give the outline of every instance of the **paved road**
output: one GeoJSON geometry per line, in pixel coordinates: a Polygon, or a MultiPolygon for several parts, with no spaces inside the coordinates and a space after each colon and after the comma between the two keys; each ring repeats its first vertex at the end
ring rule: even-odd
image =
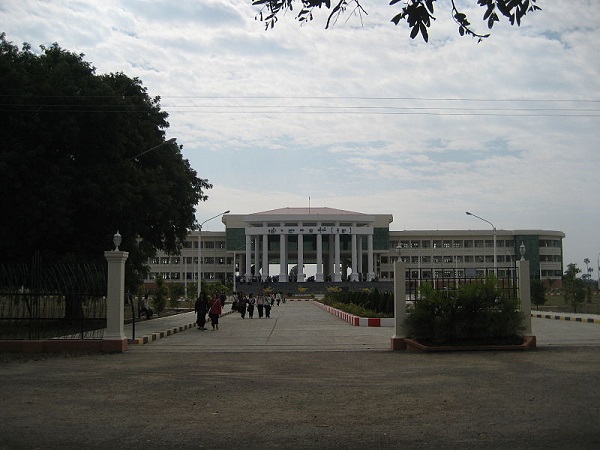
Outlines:
{"type": "MultiPolygon", "coordinates": [[[[271,319],[258,319],[256,313],[254,319],[242,319],[239,314],[232,314],[222,317],[219,331],[198,331],[194,329],[172,335],[143,346],[130,346],[130,351],[163,352],[225,352],[250,351],[254,352],[275,351],[339,351],[390,350],[390,337],[394,334],[394,328],[386,327],[360,327],[352,326],[338,318],[318,308],[311,301],[296,301],[272,308],[271,319]]],[[[600,346],[600,324],[536,318],[532,318],[532,334],[536,335],[538,347],[553,346],[600,346]]],[[[142,322],[137,325],[136,337],[193,323],[195,319],[194,312],[173,317],[142,322]]],[[[129,338],[133,337],[131,326],[127,326],[126,333],[129,338]]]]}
{"type": "MultiPolygon", "coordinates": [[[[539,319],[533,321],[540,348],[533,352],[470,352],[451,354],[418,354],[389,351],[390,328],[353,327],[307,302],[291,302],[273,310],[272,319],[241,319],[238,314],[223,317],[219,331],[198,331],[192,328],[145,345],[131,346],[128,353],[71,357],[41,357],[34,360],[0,363],[2,406],[0,410],[0,449],[167,449],[413,449],[599,449],[600,443],[600,346],[598,340],[600,325],[539,319]]],[[[139,324],[138,331],[166,329],[177,319],[180,327],[193,321],[191,315],[139,324]]]]}

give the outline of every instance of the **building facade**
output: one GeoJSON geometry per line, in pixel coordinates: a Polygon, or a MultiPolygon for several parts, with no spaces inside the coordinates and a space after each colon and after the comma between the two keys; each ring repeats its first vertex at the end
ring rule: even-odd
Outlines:
{"type": "Polygon", "coordinates": [[[562,248],[563,232],[544,230],[414,230],[394,231],[389,228],[394,216],[388,214],[366,214],[329,208],[285,208],[245,215],[226,214],[221,218],[226,230],[221,232],[205,231],[192,231],[184,244],[180,255],[159,254],[149,262],[150,274],[145,281],[151,285],[158,275],[170,282],[195,283],[200,275],[203,280],[230,282],[235,278],[241,280],[293,282],[335,282],[385,280],[393,278],[393,263],[398,257],[406,263],[407,270],[412,278],[441,278],[485,275],[494,272],[500,277],[510,277],[520,256],[520,247],[524,247],[525,257],[530,263],[532,277],[543,280],[548,287],[558,287],[563,273],[562,248]]]}

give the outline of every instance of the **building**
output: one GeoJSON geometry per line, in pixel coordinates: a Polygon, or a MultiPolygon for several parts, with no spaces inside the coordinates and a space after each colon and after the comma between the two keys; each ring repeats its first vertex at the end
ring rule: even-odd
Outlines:
{"type": "Polygon", "coordinates": [[[563,232],[543,230],[409,230],[399,231],[389,230],[394,217],[389,214],[367,214],[330,208],[285,208],[244,215],[226,214],[221,217],[226,229],[222,232],[203,231],[200,237],[198,231],[191,232],[180,255],[159,254],[149,262],[150,274],[145,283],[151,284],[158,275],[171,282],[196,283],[200,271],[203,281],[233,281],[234,273],[238,280],[293,282],[332,282],[388,280],[393,278],[393,262],[399,258],[406,263],[407,270],[413,278],[441,278],[471,276],[481,276],[496,272],[499,278],[510,277],[514,271],[516,258],[520,258],[520,247],[524,246],[526,258],[530,263],[532,277],[543,280],[549,288],[559,287],[563,271],[562,248],[563,232]]]}

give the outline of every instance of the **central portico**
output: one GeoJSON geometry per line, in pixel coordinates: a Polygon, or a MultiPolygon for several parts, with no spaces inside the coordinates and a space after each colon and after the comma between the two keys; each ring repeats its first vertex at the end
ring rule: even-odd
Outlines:
{"type": "Polygon", "coordinates": [[[238,252],[245,255],[243,269],[241,261],[239,271],[247,279],[260,277],[263,282],[276,275],[281,283],[289,280],[290,266],[297,265],[297,282],[307,281],[304,269],[306,264],[316,264],[315,282],[332,281],[333,282],[371,280],[375,277],[374,268],[374,255],[376,251],[387,251],[389,247],[389,225],[393,219],[391,215],[372,215],[324,207],[322,208],[285,208],[245,215],[235,215],[229,214],[223,217],[226,228],[228,251],[238,252]],[[269,274],[269,265],[279,263],[279,271],[275,274],[269,274]]]}

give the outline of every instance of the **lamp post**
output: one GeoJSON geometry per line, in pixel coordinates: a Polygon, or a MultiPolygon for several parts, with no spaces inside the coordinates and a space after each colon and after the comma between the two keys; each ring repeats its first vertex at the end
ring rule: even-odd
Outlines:
{"type": "Polygon", "coordinates": [[[494,275],[497,276],[497,259],[496,250],[497,252],[496,244],[497,232],[496,228],[493,223],[468,211],[466,211],[466,215],[472,216],[485,222],[492,226],[493,232],[493,247],[494,269],[494,275]]]}
{"type": "Polygon", "coordinates": [[[159,144],[136,155],[128,159],[131,161],[132,160],[137,160],[137,158],[143,155],[160,147],[166,144],[168,144],[172,143],[176,141],[176,138],[172,138],[159,144]]]}
{"type": "Polygon", "coordinates": [[[203,225],[209,221],[221,216],[230,212],[230,210],[228,210],[207,219],[199,225],[198,244],[198,276],[197,293],[197,297],[200,297],[201,291],[201,275],[202,273],[201,268],[202,264],[201,259],[201,237],[202,229],[203,225]]]}

